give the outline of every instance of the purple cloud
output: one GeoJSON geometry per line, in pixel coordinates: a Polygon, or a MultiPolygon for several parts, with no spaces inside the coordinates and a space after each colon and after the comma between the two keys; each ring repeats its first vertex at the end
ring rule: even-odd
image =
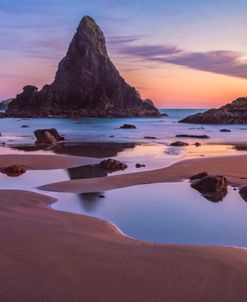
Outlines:
{"type": "Polygon", "coordinates": [[[241,62],[241,53],[230,51],[218,50],[220,51],[198,52],[187,52],[182,50],[175,46],[167,45],[141,45],[137,46],[128,44],[137,41],[133,38],[120,39],[122,47],[117,48],[117,53],[140,60],[148,62],[152,62],[167,63],[208,72],[247,79],[247,62],[241,62]]]}
{"type": "Polygon", "coordinates": [[[209,51],[211,52],[199,53],[200,52],[182,53],[174,56],[160,57],[152,58],[153,61],[168,63],[188,67],[194,69],[220,74],[247,79],[247,62],[240,62],[241,54],[236,52],[228,51],[209,51]]]}
{"type": "Polygon", "coordinates": [[[174,46],[152,45],[143,45],[141,46],[126,46],[121,49],[121,53],[122,52],[126,55],[141,57],[150,58],[162,55],[163,56],[176,54],[181,52],[181,50],[174,46]]]}

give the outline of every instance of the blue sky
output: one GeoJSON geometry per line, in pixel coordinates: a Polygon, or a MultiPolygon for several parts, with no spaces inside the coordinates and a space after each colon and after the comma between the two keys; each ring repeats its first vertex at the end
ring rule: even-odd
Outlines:
{"type": "Polygon", "coordinates": [[[234,1],[225,0],[203,1],[183,0],[167,1],[125,0],[121,1],[93,0],[87,2],[76,0],[67,1],[63,0],[35,0],[14,0],[10,1],[0,0],[0,62],[1,66],[0,75],[0,98],[12,97],[26,84],[35,84],[40,87],[52,81],[58,62],[65,54],[69,43],[81,18],[85,15],[93,16],[106,35],[109,54],[121,72],[131,84],[136,86],[145,97],[154,98],[159,103],[165,106],[170,100],[191,106],[198,103],[199,108],[212,104],[219,104],[225,100],[245,93],[247,73],[247,39],[246,35],[247,21],[246,15],[247,9],[247,1],[238,0],[234,1]],[[210,86],[215,94],[207,92],[210,86]],[[222,88],[226,87],[225,92],[221,94],[222,88]],[[195,90],[195,77],[197,84],[195,90]]]}

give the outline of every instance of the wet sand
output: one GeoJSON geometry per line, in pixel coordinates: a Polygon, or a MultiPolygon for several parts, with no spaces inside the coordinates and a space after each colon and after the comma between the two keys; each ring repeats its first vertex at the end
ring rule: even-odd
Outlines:
{"type": "Polygon", "coordinates": [[[221,301],[228,302],[246,302],[247,292],[246,282],[247,272],[247,251],[242,249],[222,247],[201,247],[152,244],[131,239],[119,233],[117,229],[108,223],[94,218],[56,211],[48,207],[55,199],[42,195],[25,191],[3,190],[0,193],[0,230],[1,246],[0,259],[1,301],[9,302],[26,301],[66,302],[71,301],[97,302],[156,301],[182,302],[186,301],[195,302],[201,301],[208,302],[221,301]]]}
{"type": "Polygon", "coordinates": [[[162,182],[168,182],[179,181],[190,178],[191,176],[204,171],[210,174],[222,175],[226,176],[229,182],[236,185],[242,185],[247,184],[246,172],[247,170],[247,155],[238,155],[236,156],[228,156],[204,158],[191,159],[178,162],[169,167],[157,170],[111,176],[92,179],[80,179],[67,181],[58,183],[48,184],[41,187],[42,190],[66,192],[78,193],[99,192],[106,190],[121,188],[129,186],[162,182]]]}
{"type": "Polygon", "coordinates": [[[21,155],[17,154],[9,154],[4,155],[0,155],[0,168],[15,164],[20,165],[24,165],[28,167],[28,169],[35,170],[41,170],[64,169],[69,168],[96,163],[99,161],[98,159],[83,157],[68,156],[58,155],[57,156],[51,155],[33,155],[29,154],[25,155],[25,154],[21,155]]]}

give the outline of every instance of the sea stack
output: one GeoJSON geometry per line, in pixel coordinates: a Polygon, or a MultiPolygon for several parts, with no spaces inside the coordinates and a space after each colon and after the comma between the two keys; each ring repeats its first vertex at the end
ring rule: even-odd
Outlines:
{"type": "Polygon", "coordinates": [[[104,34],[94,20],[90,16],[85,16],[81,21],[73,38],[66,55],[59,64],[54,81],[51,85],[45,85],[40,92],[35,86],[25,86],[23,92],[17,95],[16,99],[11,102],[6,113],[9,116],[32,117],[51,117],[55,116],[72,117],[129,117],[160,116],[160,113],[150,101],[143,101],[136,89],[127,84],[111,61],[107,52],[104,34]]]}
{"type": "Polygon", "coordinates": [[[211,109],[203,113],[199,113],[194,115],[189,116],[179,122],[183,123],[206,124],[246,124],[247,122],[247,97],[241,97],[228,104],[217,109],[211,109]]]}

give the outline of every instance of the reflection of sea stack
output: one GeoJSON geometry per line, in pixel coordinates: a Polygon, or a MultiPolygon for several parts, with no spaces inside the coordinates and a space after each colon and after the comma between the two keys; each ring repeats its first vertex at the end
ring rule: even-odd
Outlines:
{"type": "Polygon", "coordinates": [[[11,103],[7,111],[8,115],[36,117],[34,116],[83,116],[87,117],[124,116],[159,116],[160,114],[150,101],[142,101],[138,92],[133,87],[129,86],[121,76],[111,61],[107,53],[104,34],[92,18],[86,16],[81,21],[70,45],[66,55],[59,64],[54,82],[50,85],[45,85],[40,92],[35,86],[26,86],[21,94],[17,95],[16,99],[11,103]]]}

